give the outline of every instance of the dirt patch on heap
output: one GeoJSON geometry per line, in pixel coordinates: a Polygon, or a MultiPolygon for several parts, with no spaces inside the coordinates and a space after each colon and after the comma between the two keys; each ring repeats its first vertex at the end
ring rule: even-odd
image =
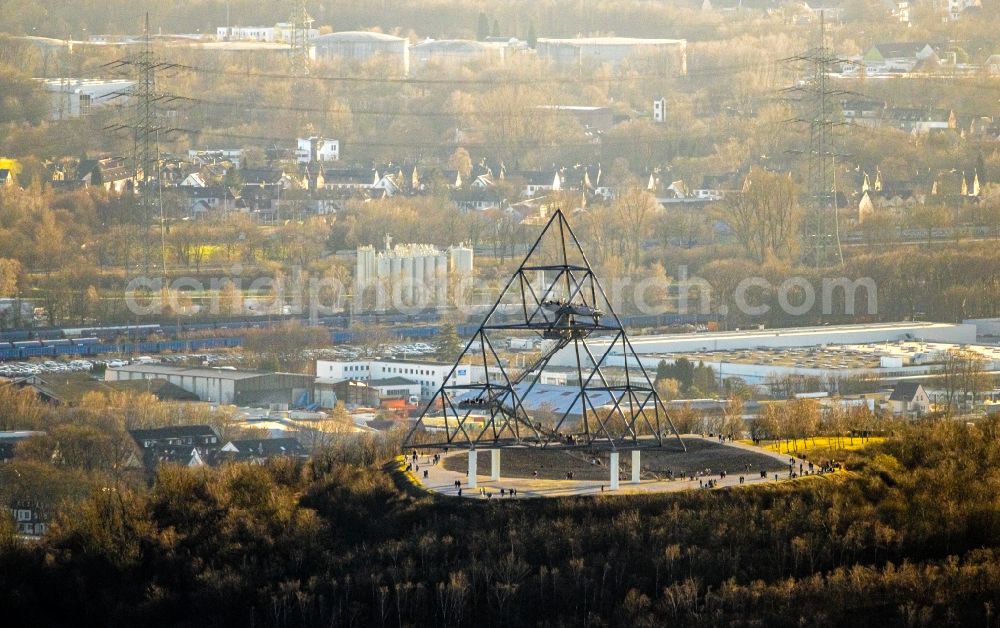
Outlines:
{"type": "MultiPolygon", "coordinates": [[[[731,475],[745,473],[749,464],[751,474],[757,474],[762,470],[770,473],[786,471],[788,466],[767,455],[703,439],[685,439],[686,452],[681,450],[675,441],[665,442],[663,449],[643,449],[641,455],[643,479],[666,478],[671,471],[675,477],[688,476],[701,472],[713,475],[725,471],[731,475]]],[[[602,480],[608,477],[608,451],[589,452],[585,450],[545,450],[530,448],[513,448],[501,450],[501,477],[530,478],[536,470],[539,479],[566,479],[567,473],[573,473],[574,480],[602,480]]],[[[467,471],[467,453],[447,456],[442,463],[447,470],[462,473],[467,471]]],[[[486,449],[480,449],[476,475],[488,477],[490,473],[490,455],[486,449]]],[[[620,456],[620,469],[623,473],[631,467],[631,452],[623,449],[620,456]]]]}

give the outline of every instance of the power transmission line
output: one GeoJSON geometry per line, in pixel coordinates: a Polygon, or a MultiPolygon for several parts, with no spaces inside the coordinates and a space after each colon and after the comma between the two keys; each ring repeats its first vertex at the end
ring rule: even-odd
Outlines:
{"type": "Polygon", "coordinates": [[[306,6],[306,0],[292,0],[292,10],[290,18],[291,32],[291,73],[297,78],[310,76],[310,68],[311,58],[309,46],[310,37],[309,35],[314,21],[307,11],[306,6]]]}
{"type": "MultiPolygon", "coordinates": [[[[163,104],[179,100],[176,96],[159,92],[156,73],[176,66],[159,59],[153,51],[149,19],[146,15],[143,40],[131,56],[114,61],[103,67],[128,73],[133,79],[133,85],[128,89],[113,93],[112,98],[128,99],[122,108],[124,116],[121,122],[104,127],[106,131],[126,134],[132,144],[130,161],[137,211],[130,219],[138,228],[142,251],[142,263],[148,275],[151,264],[153,226],[159,225],[161,257],[161,274],[166,275],[166,248],[160,165],[160,138],[177,130],[166,126],[163,104]]],[[[132,265],[129,260],[133,242],[127,241],[124,245],[127,285],[132,265]]],[[[126,237],[130,239],[132,230],[125,229],[126,237]]]]}
{"type": "Polygon", "coordinates": [[[789,64],[795,66],[805,65],[806,78],[798,80],[796,85],[784,91],[795,95],[793,102],[799,108],[799,115],[794,121],[808,126],[808,144],[804,151],[807,156],[807,190],[811,202],[807,222],[807,237],[812,239],[813,260],[817,268],[826,264],[830,249],[840,252],[837,194],[832,179],[836,155],[833,145],[833,128],[844,123],[834,116],[834,97],[852,93],[844,90],[835,90],[830,87],[829,75],[846,60],[837,57],[827,45],[824,13],[820,12],[819,44],[805,53],[786,60],[789,64]]]}
{"type": "Polygon", "coordinates": [[[495,75],[490,78],[410,77],[390,77],[382,76],[301,74],[253,71],[241,71],[197,65],[175,63],[170,66],[198,74],[207,74],[246,79],[260,79],[297,81],[302,80],[343,83],[419,85],[485,85],[490,86],[560,84],[579,85],[658,80],[673,78],[678,80],[712,76],[726,76],[742,72],[772,68],[774,62],[768,61],[759,63],[724,65],[709,67],[699,70],[689,70],[683,73],[669,74],[624,74],[613,76],[593,76],[589,77],[571,76],[543,76],[528,78],[517,78],[495,75]]]}

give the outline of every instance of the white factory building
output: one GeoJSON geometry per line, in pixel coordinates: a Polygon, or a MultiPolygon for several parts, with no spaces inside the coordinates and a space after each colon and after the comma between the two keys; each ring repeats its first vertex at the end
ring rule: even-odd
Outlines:
{"type": "MultiPolygon", "coordinates": [[[[358,359],[360,360],[338,361],[316,360],[316,381],[320,384],[329,384],[351,380],[367,382],[372,386],[378,388],[399,383],[399,379],[407,380],[420,387],[420,396],[424,399],[429,399],[439,390],[453,368],[452,364],[416,361],[373,359],[358,359]]],[[[449,385],[463,385],[472,383],[472,368],[461,364],[449,380],[449,385]]]]}
{"type": "MultiPolygon", "coordinates": [[[[696,363],[703,362],[714,369],[721,378],[739,378],[750,384],[762,384],[770,380],[789,376],[814,377],[824,381],[862,376],[889,380],[932,373],[937,367],[944,352],[952,348],[963,347],[979,351],[991,366],[1000,367],[1000,348],[976,345],[975,325],[922,322],[792,328],[712,333],[676,334],[630,337],[630,341],[646,370],[655,369],[660,361],[672,362],[683,357],[696,363]]],[[[576,363],[571,347],[557,354],[550,363],[555,366],[569,366],[576,363]]],[[[610,367],[625,367],[626,362],[621,349],[616,346],[604,361],[610,367]]],[[[594,355],[602,355],[608,346],[607,341],[596,339],[588,342],[594,355]]],[[[634,361],[627,365],[636,368],[634,361]]]]}
{"type": "Polygon", "coordinates": [[[963,321],[964,323],[974,325],[976,329],[977,336],[995,338],[1000,338],[1000,318],[985,318],[981,319],[970,319],[963,321]]]}
{"type": "Polygon", "coordinates": [[[385,59],[398,67],[402,74],[408,73],[410,60],[409,42],[405,39],[382,33],[358,31],[347,31],[322,35],[312,40],[318,59],[327,58],[337,58],[362,63],[377,58],[385,59]]]}
{"type": "Polygon", "coordinates": [[[404,305],[444,305],[448,303],[450,279],[471,277],[474,269],[474,254],[472,249],[463,245],[451,247],[446,251],[441,251],[431,244],[398,244],[391,247],[391,240],[387,239],[385,251],[377,252],[373,246],[358,247],[356,255],[356,280],[357,294],[355,300],[356,311],[364,308],[366,300],[373,301],[376,309],[383,310],[388,307],[404,305]]]}
{"type": "Polygon", "coordinates": [[[127,93],[134,86],[134,81],[122,79],[107,80],[91,79],[52,78],[40,80],[50,97],[50,112],[49,116],[51,120],[64,120],[86,116],[94,109],[111,104],[122,104],[128,101],[127,93]]]}
{"type": "Polygon", "coordinates": [[[644,57],[649,58],[660,58],[669,62],[676,71],[685,74],[687,69],[686,40],[680,39],[651,39],[620,37],[589,37],[564,39],[538,38],[536,48],[538,56],[560,66],[583,66],[607,64],[617,67],[630,58],[644,57]]]}
{"type": "Polygon", "coordinates": [[[484,42],[468,40],[436,40],[428,39],[410,47],[410,63],[414,69],[420,69],[429,64],[438,65],[462,65],[479,62],[501,63],[505,58],[509,47],[504,43],[484,42]]]}
{"type": "MultiPolygon", "coordinates": [[[[220,41],[250,41],[276,43],[291,43],[295,32],[295,27],[292,23],[282,22],[271,26],[231,26],[217,27],[216,34],[216,39],[220,41]]],[[[305,30],[307,39],[312,40],[319,36],[319,29],[310,28],[305,30]]]]}

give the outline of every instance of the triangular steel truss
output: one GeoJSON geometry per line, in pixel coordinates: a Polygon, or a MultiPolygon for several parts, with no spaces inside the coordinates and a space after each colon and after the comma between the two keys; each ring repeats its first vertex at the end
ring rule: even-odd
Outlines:
{"type": "Polygon", "coordinates": [[[578,240],[562,212],[556,211],[472,338],[404,441],[404,447],[498,447],[531,445],[545,447],[662,447],[667,427],[685,448],[606,294],[595,275],[578,240]],[[529,337],[540,340],[541,354],[534,362],[515,369],[500,357],[497,335],[529,337]],[[576,385],[556,387],[540,383],[542,372],[560,351],[569,353],[576,385]],[[485,370],[485,381],[472,384],[469,375],[475,366],[485,370]],[[603,349],[596,354],[587,340],[599,336],[603,349]],[[617,376],[609,378],[608,357],[616,358],[617,376]],[[556,403],[538,402],[554,396],[556,403]]]}

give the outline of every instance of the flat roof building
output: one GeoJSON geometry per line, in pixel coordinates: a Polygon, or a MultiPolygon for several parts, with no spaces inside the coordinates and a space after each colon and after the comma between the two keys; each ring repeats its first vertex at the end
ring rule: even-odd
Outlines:
{"type": "MultiPolygon", "coordinates": [[[[440,389],[454,365],[448,363],[398,360],[361,359],[344,361],[324,360],[317,360],[316,367],[317,382],[325,384],[352,380],[369,383],[372,387],[383,388],[386,381],[404,380],[418,386],[420,396],[425,399],[430,398],[440,389]]],[[[460,364],[448,382],[453,385],[471,384],[471,366],[460,364]]]]}
{"type": "Polygon", "coordinates": [[[314,377],[307,375],[256,371],[178,367],[159,364],[133,364],[117,368],[108,368],[105,372],[105,381],[122,381],[144,379],[162,379],[198,396],[200,400],[216,403],[263,407],[274,405],[309,405],[312,401],[314,377]]]}
{"type": "Polygon", "coordinates": [[[345,31],[318,36],[311,42],[315,46],[317,59],[330,58],[340,58],[356,62],[365,62],[378,58],[383,58],[392,62],[403,75],[409,72],[410,54],[409,43],[406,39],[382,33],[358,31],[345,31]]]}
{"type": "Polygon", "coordinates": [[[428,40],[410,46],[410,63],[414,69],[419,69],[429,64],[444,65],[461,65],[484,61],[499,63],[505,59],[507,46],[497,43],[490,43],[468,40],[428,40]]]}
{"type": "Polygon", "coordinates": [[[112,103],[121,104],[128,101],[127,93],[134,86],[134,81],[122,79],[101,80],[96,79],[54,78],[52,79],[40,79],[44,89],[50,96],[50,108],[49,119],[54,120],[66,120],[88,115],[92,110],[112,103]]]}
{"type": "MultiPolygon", "coordinates": [[[[945,352],[959,346],[977,351],[992,369],[1000,365],[1000,348],[973,345],[976,339],[975,325],[922,322],[812,327],[728,332],[629,337],[642,364],[647,370],[656,368],[660,361],[671,363],[683,357],[697,364],[701,362],[713,368],[720,378],[739,378],[750,384],[761,384],[773,379],[791,376],[817,378],[825,381],[855,377],[872,377],[885,380],[929,374],[937,369],[945,352]]],[[[552,366],[575,365],[575,355],[563,350],[552,359],[552,366]]],[[[625,367],[625,361],[619,349],[613,349],[604,362],[609,367],[625,367]]],[[[608,346],[606,340],[595,339],[587,342],[595,355],[602,355],[608,346]]]]}
{"type": "Polygon", "coordinates": [[[557,65],[564,66],[599,65],[606,63],[616,67],[631,58],[642,56],[649,57],[662,56],[671,63],[678,72],[686,75],[686,39],[654,39],[619,37],[589,37],[564,39],[538,38],[536,49],[539,58],[548,60],[557,65]]]}
{"type": "MultiPolygon", "coordinates": [[[[914,340],[950,343],[974,343],[976,339],[976,325],[926,322],[898,322],[857,325],[839,325],[734,331],[730,332],[696,333],[630,336],[630,340],[638,354],[731,350],[765,348],[809,347],[831,344],[841,345],[914,340]]],[[[565,350],[554,357],[552,364],[565,366],[575,364],[574,358],[565,350]]],[[[599,349],[607,347],[606,341],[595,339],[587,343],[599,349]]]]}

